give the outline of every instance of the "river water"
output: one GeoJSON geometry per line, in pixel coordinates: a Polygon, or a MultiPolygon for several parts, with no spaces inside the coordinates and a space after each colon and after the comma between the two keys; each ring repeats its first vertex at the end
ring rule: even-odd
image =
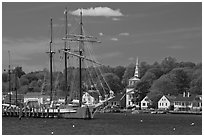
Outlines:
{"type": "Polygon", "coordinates": [[[96,113],[95,117],[91,120],[75,119],[68,119],[46,118],[23,118],[20,120],[16,117],[2,117],[2,134],[5,135],[52,135],[50,134],[59,135],[202,135],[202,115],[192,115],[170,114],[135,114],[113,113],[96,113]]]}

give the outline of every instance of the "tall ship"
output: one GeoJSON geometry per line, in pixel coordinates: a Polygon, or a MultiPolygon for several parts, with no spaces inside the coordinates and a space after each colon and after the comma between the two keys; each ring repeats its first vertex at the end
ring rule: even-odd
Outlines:
{"type": "MultiPolygon", "coordinates": [[[[100,43],[97,39],[97,38],[92,36],[88,36],[84,34],[83,30],[82,9],[80,12],[80,21],[79,26],[80,24],[80,30],[79,34],[69,34],[67,30],[68,30],[67,14],[67,7],[64,12],[65,16],[65,37],[61,39],[64,41],[64,49],[60,50],[64,53],[65,79],[65,92],[72,92],[70,88],[69,89],[67,84],[68,82],[67,73],[68,73],[67,69],[68,69],[67,65],[71,58],[77,58],[78,64],[78,68],[77,66],[79,78],[78,90],[79,94],[75,93],[79,95],[77,99],[72,98],[72,102],[68,102],[67,99],[67,95],[65,100],[65,104],[61,106],[57,109],[54,111],[58,111],[60,115],[60,117],[65,118],[74,118],[91,119],[93,118],[96,111],[106,102],[114,97],[114,92],[111,90],[106,81],[104,82],[107,86],[109,90],[109,93],[104,95],[102,100],[102,96],[100,95],[98,101],[94,103],[89,103],[85,100],[82,99],[82,96],[88,94],[89,96],[90,92],[96,92],[101,93],[97,89],[96,84],[91,84],[91,86],[96,90],[89,90],[88,88],[84,88],[88,79],[83,78],[82,73],[84,64],[86,64],[83,62],[88,62],[94,64],[93,66],[102,66],[102,64],[94,60],[94,58],[89,58],[84,55],[86,55],[85,51],[85,43],[100,43]],[[72,50],[70,45],[67,45],[69,44],[78,43],[73,46],[75,46],[74,50],[72,50]]],[[[51,86],[50,91],[51,89],[50,96],[50,109],[51,109],[56,106],[55,105],[53,99],[52,101],[53,96],[52,85],[53,85],[52,74],[52,63],[54,51],[52,51],[52,18],[50,22],[51,30],[51,35],[50,48],[49,52],[47,52],[50,56],[50,84],[51,86]]],[[[105,80],[102,74],[102,80],[105,80]]]]}

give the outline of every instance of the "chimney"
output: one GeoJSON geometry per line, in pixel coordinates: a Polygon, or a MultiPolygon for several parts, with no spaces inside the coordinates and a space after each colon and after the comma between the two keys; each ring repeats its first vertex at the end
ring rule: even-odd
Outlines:
{"type": "Polygon", "coordinates": [[[190,97],[190,93],[188,91],[187,93],[187,97],[190,97]]]}
{"type": "Polygon", "coordinates": [[[187,96],[185,94],[185,90],[183,93],[183,97],[187,96]]]}

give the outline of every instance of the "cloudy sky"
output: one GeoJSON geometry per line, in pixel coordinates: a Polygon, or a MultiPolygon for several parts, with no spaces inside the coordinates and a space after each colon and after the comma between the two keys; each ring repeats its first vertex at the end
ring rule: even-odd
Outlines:
{"type": "MultiPolygon", "coordinates": [[[[202,3],[152,3],[148,2],[142,3],[137,2],[131,3],[79,3],[10,3],[3,3],[2,5],[2,69],[7,68],[8,64],[8,49],[11,53],[11,62],[13,66],[22,66],[24,71],[29,72],[49,67],[49,60],[48,55],[44,52],[48,51],[50,38],[50,29],[49,22],[51,16],[53,19],[53,48],[56,52],[64,47],[62,39],[64,35],[64,10],[67,5],[69,15],[68,18],[69,33],[78,33],[77,31],[79,24],[79,12],[82,7],[83,13],[84,30],[86,34],[96,36],[102,43],[91,46],[98,61],[106,65],[115,66],[121,65],[126,66],[131,63],[135,63],[136,57],[139,57],[140,61],[145,61],[150,64],[154,63],[155,61],[160,62],[166,57],[171,56],[177,58],[178,61],[191,61],[197,63],[202,62],[202,3]]],[[[63,63],[59,61],[60,53],[55,53],[55,68],[63,67],[63,63]]]]}

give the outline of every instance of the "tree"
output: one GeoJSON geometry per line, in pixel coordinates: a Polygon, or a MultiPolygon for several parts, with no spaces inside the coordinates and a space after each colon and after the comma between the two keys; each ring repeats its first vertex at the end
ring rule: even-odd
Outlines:
{"type": "Polygon", "coordinates": [[[184,68],[184,67],[193,68],[196,66],[195,63],[189,62],[181,62],[177,65],[179,65],[179,67],[184,68]]]}
{"type": "Polygon", "coordinates": [[[175,83],[178,93],[182,94],[185,90],[185,92],[188,91],[189,91],[190,85],[190,79],[185,71],[181,68],[176,68],[172,70],[169,75],[170,75],[173,82],[175,83]]]}
{"type": "Polygon", "coordinates": [[[143,77],[142,76],[141,81],[143,81],[147,82],[151,85],[152,84],[155,79],[156,81],[156,77],[155,74],[149,71],[147,71],[143,77]]]}
{"type": "Polygon", "coordinates": [[[177,63],[175,58],[170,57],[166,57],[162,62],[161,64],[161,68],[164,74],[166,74],[172,70],[173,69],[177,67],[178,65],[178,63],[177,63]]]}
{"type": "Polygon", "coordinates": [[[197,78],[191,81],[190,86],[190,90],[191,94],[197,94],[202,95],[202,75],[197,78]]]}
{"type": "Polygon", "coordinates": [[[194,69],[194,71],[192,75],[192,79],[190,83],[190,92],[193,94],[200,94],[201,96],[202,92],[202,69],[200,67],[196,67],[196,69],[194,69]]]}
{"type": "Polygon", "coordinates": [[[151,87],[151,92],[154,93],[160,93],[164,95],[170,94],[173,95],[177,95],[178,93],[178,91],[176,85],[172,80],[172,79],[171,75],[166,74],[168,75],[163,75],[158,79],[154,81],[151,87]]]}
{"type": "Polygon", "coordinates": [[[122,79],[125,71],[125,67],[121,66],[118,66],[114,68],[114,72],[120,79],[121,81],[122,79]]]}
{"type": "Polygon", "coordinates": [[[157,80],[160,76],[164,75],[163,74],[163,70],[162,72],[161,66],[158,62],[154,62],[154,64],[150,66],[151,67],[147,70],[150,72],[154,73],[156,77],[157,80]]]}
{"type": "Polygon", "coordinates": [[[21,86],[28,85],[29,85],[29,81],[26,77],[25,75],[20,78],[20,82],[21,86]]]}
{"type": "Polygon", "coordinates": [[[39,86],[38,87],[38,82],[36,81],[32,81],[29,85],[29,90],[32,92],[40,92],[41,90],[39,86]]]}
{"type": "Polygon", "coordinates": [[[28,91],[28,85],[24,85],[20,87],[18,91],[19,94],[26,94],[28,91]]]}
{"type": "Polygon", "coordinates": [[[114,91],[115,94],[117,94],[121,92],[122,90],[122,85],[118,76],[113,73],[105,73],[103,76],[106,81],[106,83],[101,76],[100,81],[98,81],[98,84],[97,84],[100,90],[103,90],[101,86],[102,86],[107,90],[105,91],[107,95],[108,92],[109,94],[109,86],[111,90],[114,91]]]}
{"type": "Polygon", "coordinates": [[[139,70],[140,68],[139,74],[140,72],[140,77],[144,77],[143,76],[147,71],[150,67],[150,65],[145,62],[141,62],[140,65],[139,70]]]}
{"type": "Polygon", "coordinates": [[[133,64],[129,64],[131,65],[127,66],[123,76],[122,82],[125,87],[128,85],[128,79],[129,79],[134,76],[134,74],[135,68],[134,70],[135,65],[133,64]]]}
{"type": "Polygon", "coordinates": [[[149,82],[147,81],[140,81],[135,85],[134,90],[134,92],[133,99],[134,97],[133,101],[136,102],[140,102],[147,94],[148,93],[151,86],[149,82]]]}
{"type": "Polygon", "coordinates": [[[22,69],[22,67],[18,67],[20,66],[16,67],[15,68],[13,71],[17,76],[19,78],[23,75],[25,75],[25,73],[22,69]]]}

